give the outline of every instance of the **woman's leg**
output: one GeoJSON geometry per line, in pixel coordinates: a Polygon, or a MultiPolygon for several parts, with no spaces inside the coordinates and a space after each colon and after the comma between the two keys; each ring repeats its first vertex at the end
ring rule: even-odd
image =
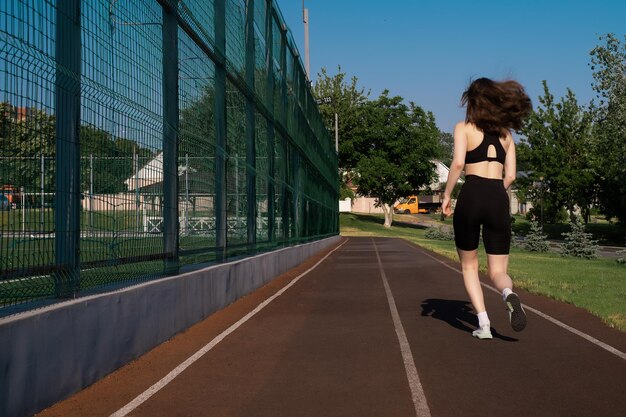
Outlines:
{"type": "Polygon", "coordinates": [[[507,272],[508,268],[509,255],[492,255],[488,254],[488,265],[489,277],[497,289],[502,293],[504,289],[508,288],[508,289],[512,290],[513,283],[507,272]]]}
{"type": "Polygon", "coordinates": [[[507,273],[509,255],[488,255],[489,274],[490,278],[496,287],[502,294],[503,299],[509,312],[509,317],[513,330],[520,331],[526,327],[526,315],[518,295],[512,292],[512,281],[510,277],[507,273]]]}
{"type": "Polygon", "coordinates": [[[472,336],[482,339],[492,339],[492,335],[490,329],[490,322],[485,307],[483,294],[479,278],[478,269],[478,261],[477,250],[469,251],[465,251],[457,248],[462,267],[462,271],[465,287],[474,308],[477,314],[479,328],[472,333],[472,336]]]}
{"type": "Polygon", "coordinates": [[[462,271],[465,287],[476,313],[481,313],[486,311],[484,301],[482,289],[480,283],[478,271],[478,257],[477,250],[465,251],[457,248],[462,267],[462,271]]]}

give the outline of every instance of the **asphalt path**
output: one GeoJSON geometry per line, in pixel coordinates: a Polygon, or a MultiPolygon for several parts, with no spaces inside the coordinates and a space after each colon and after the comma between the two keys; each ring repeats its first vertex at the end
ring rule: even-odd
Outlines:
{"type": "Polygon", "coordinates": [[[625,416],[626,405],[626,335],[604,325],[600,320],[577,307],[518,291],[528,313],[528,327],[520,334],[511,330],[501,297],[484,279],[485,298],[492,325],[493,340],[480,340],[470,337],[478,322],[464,289],[458,264],[399,239],[377,238],[344,238],[338,246],[319,254],[260,289],[215,314],[81,392],[43,412],[41,416],[489,416],[625,416]]]}

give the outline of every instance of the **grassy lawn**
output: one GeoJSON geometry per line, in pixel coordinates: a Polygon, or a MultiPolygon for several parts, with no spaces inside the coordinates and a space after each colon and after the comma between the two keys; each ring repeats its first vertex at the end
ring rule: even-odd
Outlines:
{"type": "MultiPolygon", "coordinates": [[[[614,260],[603,259],[587,260],[562,257],[556,253],[542,254],[527,252],[512,247],[509,270],[515,285],[532,293],[543,295],[581,307],[599,317],[610,326],[626,332],[626,266],[617,264],[614,260]]],[[[383,216],[351,214],[341,214],[340,220],[341,236],[377,236],[402,238],[455,260],[458,259],[453,241],[440,241],[424,238],[426,228],[397,222],[389,229],[383,228],[383,216]]],[[[486,271],[486,256],[481,256],[481,270],[486,271]]],[[[447,219],[446,224],[451,225],[451,221],[447,219]]],[[[484,250],[479,248],[483,255],[484,250]]]]}

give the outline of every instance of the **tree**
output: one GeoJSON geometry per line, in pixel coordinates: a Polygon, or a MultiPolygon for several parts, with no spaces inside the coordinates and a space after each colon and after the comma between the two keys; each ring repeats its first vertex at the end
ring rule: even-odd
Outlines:
{"type": "Polygon", "coordinates": [[[440,132],[439,136],[440,154],[438,157],[442,163],[449,167],[453,158],[454,142],[454,138],[452,134],[447,132],[440,132]]]}
{"type": "Polygon", "coordinates": [[[593,104],[596,142],[596,153],[595,165],[599,175],[598,200],[601,211],[608,218],[615,216],[621,221],[626,221],[626,35],[623,43],[611,33],[599,38],[604,44],[595,47],[591,52],[591,67],[594,79],[593,87],[597,94],[599,102],[593,104]]]}
{"type": "Polygon", "coordinates": [[[520,132],[525,136],[519,149],[519,157],[527,171],[528,177],[520,181],[520,186],[525,189],[526,194],[533,202],[535,206],[543,205],[546,219],[555,222],[563,206],[569,211],[570,218],[574,219],[576,206],[582,209],[587,219],[595,194],[595,186],[597,176],[593,166],[591,157],[593,145],[591,113],[579,105],[573,92],[568,89],[566,96],[557,103],[544,80],[544,96],[539,98],[540,104],[526,121],[520,132]]]}
{"type": "MultiPolygon", "coordinates": [[[[215,191],[214,175],[216,167],[216,158],[217,144],[215,122],[215,91],[212,83],[208,83],[198,92],[194,89],[181,100],[181,107],[179,121],[179,165],[184,167],[184,173],[194,173],[186,176],[187,180],[181,183],[180,192],[188,193],[192,195],[213,195],[215,191]]],[[[196,197],[190,197],[190,202],[196,211],[196,197]]],[[[234,94],[230,93],[229,104],[234,94]]],[[[234,123],[230,118],[228,123],[234,123]]],[[[245,121],[240,121],[245,127],[245,121]]],[[[231,199],[226,203],[231,205],[231,199]]],[[[228,167],[232,169],[232,163],[228,167]]]]}
{"type": "Polygon", "coordinates": [[[124,182],[134,174],[134,170],[139,169],[154,157],[153,152],[147,148],[140,146],[137,142],[124,138],[115,137],[105,130],[88,125],[80,125],[81,179],[81,190],[86,191],[92,190],[96,194],[107,194],[125,192],[128,188],[124,182]],[[134,158],[138,158],[136,164],[134,158]],[[91,171],[93,168],[93,176],[91,171]]]}
{"type": "Polygon", "coordinates": [[[565,240],[560,246],[562,256],[570,256],[588,259],[592,259],[597,258],[597,250],[598,248],[597,241],[592,239],[592,233],[586,233],[584,229],[584,223],[576,216],[570,223],[571,232],[561,233],[565,240]]]}
{"type": "Polygon", "coordinates": [[[439,134],[433,114],[425,111],[413,103],[405,104],[401,96],[390,97],[386,89],[377,100],[368,102],[363,106],[360,132],[363,149],[367,149],[356,165],[356,175],[354,179],[360,194],[374,197],[385,213],[385,227],[391,227],[393,216],[391,205],[400,198],[417,192],[419,188],[430,183],[435,173],[435,166],[430,160],[436,157],[439,134]]]}
{"type": "Polygon", "coordinates": [[[352,77],[348,82],[346,73],[341,71],[340,65],[335,75],[329,75],[326,69],[323,67],[313,88],[314,95],[320,102],[319,108],[326,126],[334,132],[335,118],[335,112],[338,116],[339,148],[339,168],[343,171],[349,171],[355,168],[360,158],[367,150],[363,145],[360,130],[361,117],[360,110],[367,101],[370,93],[364,89],[358,87],[358,77],[352,77]],[[330,103],[325,103],[323,98],[330,98],[330,103]]]}
{"type": "Polygon", "coordinates": [[[543,229],[537,221],[531,221],[530,224],[531,227],[530,230],[521,246],[525,250],[533,252],[538,252],[543,253],[549,251],[549,243],[547,240],[547,236],[543,233],[543,229]]]}
{"type": "MultiPolygon", "coordinates": [[[[0,103],[0,155],[2,162],[0,173],[0,180],[4,184],[11,184],[18,187],[24,187],[27,192],[39,191],[42,186],[48,192],[55,190],[56,128],[55,117],[47,114],[44,110],[33,108],[22,108],[20,114],[17,108],[7,103],[0,103]],[[40,183],[43,175],[43,184],[40,183]]],[[[81,191],[89,190],[92,185],[94,193],[118,193],[126,190],[125,180],[131,176],[133,171],[133,155],[136,154],[144,159],[150,159],[154,156],[149,149],[140,146],[134,141],[122,138],[114,138],[108,131],[89,125],[81,125],[79,130],[81,162],[81,191]],[[93,156],[93,184],[91,184],[91,171],[92,161],[93,156]]]]}
{"type": "Polygon", "coordinates": [[[3,102],[0,111],[2,119],[2,129],[0,141],[0,155],[2,159],[2,168],[0,172],[1,180],[5,183],[20,187],[25,187],[26,191],[40,188],[42,175],[41,158],[44,157],[43,186],[48,190],[54,188],[54,170],[53,163],[55,156],[55,118],[44,111],[34,108],[22,108],[20,115],[17,108],[3,102]]]}

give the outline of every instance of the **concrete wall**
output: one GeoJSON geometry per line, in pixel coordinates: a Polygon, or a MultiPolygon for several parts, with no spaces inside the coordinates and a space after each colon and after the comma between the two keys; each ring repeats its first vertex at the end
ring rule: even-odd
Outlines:
{"type": "Polygon", "coordinates": [[[319,241],[283,249],[177,276],[165,278],[122,289],[114,292],[81,298],[21,314],[0,319],[0,416],[22,416],[31,415],[82,389],[213,313],[259,287],[323,249],[337,243],[340,238],[336,236],[319,241]]]}
{"type": "Polygon", "coordinates": [[[343,200],[339,200],[339,212],[350,212],[353,210],[351,209],[352,203],[350,198],[347,198],[343,200]]]}

